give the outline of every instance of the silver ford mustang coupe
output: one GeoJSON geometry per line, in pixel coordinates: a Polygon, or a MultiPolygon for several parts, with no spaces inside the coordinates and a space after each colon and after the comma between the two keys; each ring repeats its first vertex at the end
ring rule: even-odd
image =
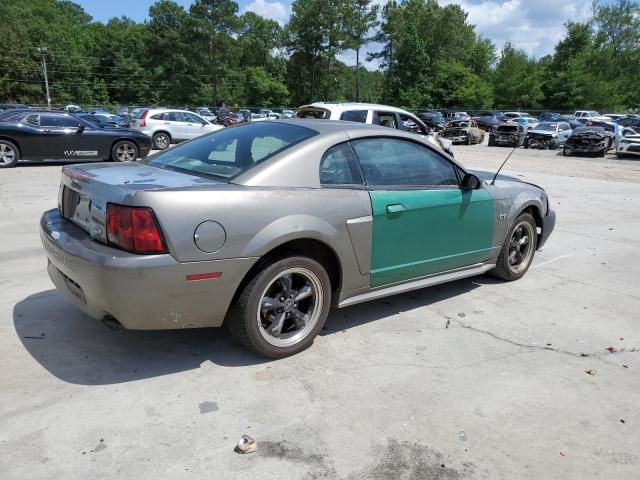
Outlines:
{"type": "Polygon", "coordinates": [[[63,296],[94,318],[130,329],[162,329],[227,326],[235,337],[258,354],[273,358],[292,355],[310,346],[324,324],[331,306],[341,307],[488,272],[509,281],[522,277],[531,264],[536,250],[544,244],[554,228],[555,218],[543,189],[528,183],[506,180],[482,181],[419,135],[388,128],[340,121],[289,119],[233,126],[168,149],[139,162],[74,165],[63,168],[57,209],[46,211],[40,221],[41,237],[48,259],[48,274],[63,296]]]}

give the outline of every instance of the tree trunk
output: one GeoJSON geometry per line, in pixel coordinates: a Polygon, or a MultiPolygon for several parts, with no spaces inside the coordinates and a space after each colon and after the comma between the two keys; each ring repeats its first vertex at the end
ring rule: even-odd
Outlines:
{"type": "Polygon", "coordinates": [[[356,79],[355,77],[356,83],[356,89],[355,102],[359,102],[360,96],[360,92],[359,71],[359,53],[360,47],[356,48],[356,79]]]}

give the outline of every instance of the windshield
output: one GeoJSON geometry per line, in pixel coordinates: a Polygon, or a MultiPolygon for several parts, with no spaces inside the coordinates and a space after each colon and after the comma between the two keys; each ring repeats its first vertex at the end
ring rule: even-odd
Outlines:
{"type": "Polygon", "coordinates": [[[148,158],[144,163],[158,167],[198,175],[230,179],[296,144],[315,136],[317,132],[303,127],[279,123],[262,123],[258,122],[232,128],[227,128],[199,138],[148,158]]]}
{"type": "Polygon", "coordinates": [[[549,131],[556,131],[557,124],[553,123],[539,123],[537,127],[536,126],[536,130],[549,131]]]}

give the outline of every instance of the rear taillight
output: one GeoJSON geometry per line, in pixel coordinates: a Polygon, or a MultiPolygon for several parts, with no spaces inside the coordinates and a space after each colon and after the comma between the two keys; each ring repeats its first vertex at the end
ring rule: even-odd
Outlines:
{"type": "Polygon", "coordinates": [[[109,244],[133,253],[146,254],[158,254],[167,252],[165,241],[152,210],[145,207],[131,207],[108,203],[107,208],[107,239],[109,244]]]}
{"type": "Polygon", "coordinates": [[[142,114],[140,118],[140,127],[146,127],[146,119],[148,112],[148,110],[145,110],[142,114]]]}

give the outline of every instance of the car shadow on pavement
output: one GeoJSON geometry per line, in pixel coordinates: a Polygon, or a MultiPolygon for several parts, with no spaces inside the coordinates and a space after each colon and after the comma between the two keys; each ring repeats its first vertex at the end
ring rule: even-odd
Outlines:
{"type": "Polygon", "coordinates": [[[339,332],[387,317],[437,303],[450,298],[467,293],[483,285],[498,282],[498,280],[487,276],[478,276],[395,295],[341,309],[333,309],[320,335],[330,335],[339,332]]]}
{"type": "MultiPolygon", "coordinates": [[[[233,339],[225,328],[213,328],[153,331],[111,330],[102,323],[88,316],[69,303],[54,289],[29,296],[14,306],[13,317],[16,333],[30,355],[44,368],[53,375],[66,382],[85,385],[101,385],[121,383],[171,374],[199,368],[207,361],[223,367],[240,367],[271,362],[250,352],[233,339]]],[[[470,291],[484,283],[493,282],[487,277],[476,277],[394,296],[342,309],[333,309],[321,334],[326,335],[352,328],[395,314],[422,307],[470,291]]]]}

